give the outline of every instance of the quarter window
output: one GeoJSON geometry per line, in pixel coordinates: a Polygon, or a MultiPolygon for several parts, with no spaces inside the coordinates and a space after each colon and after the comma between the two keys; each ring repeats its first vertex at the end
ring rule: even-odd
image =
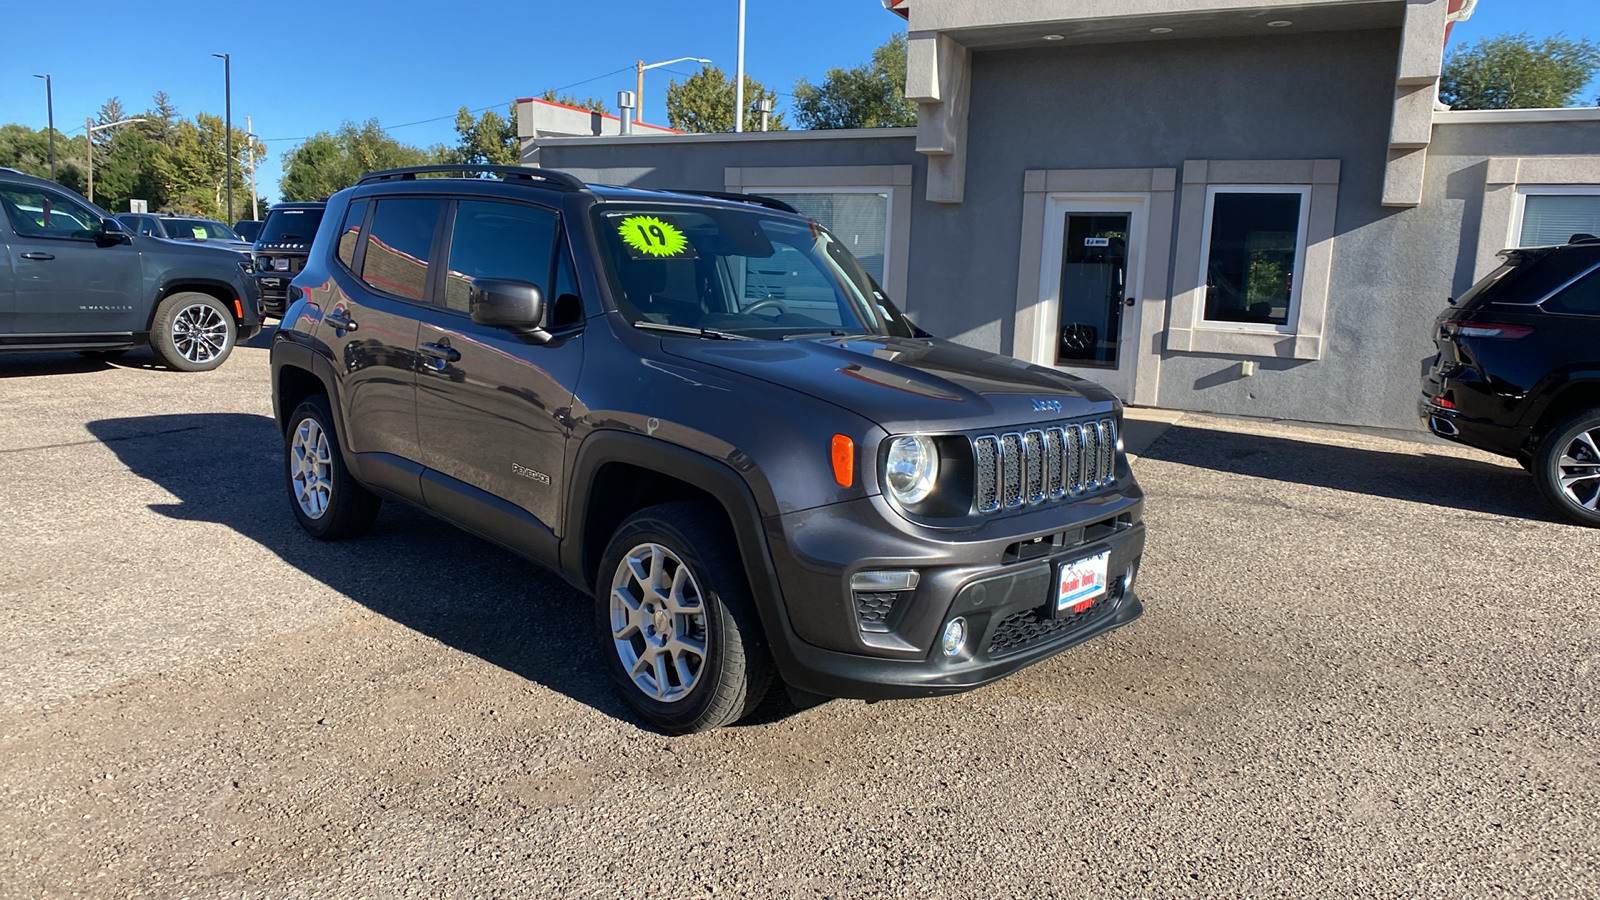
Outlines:
{"type": "Polygon", "coordinates": [[[1295,187],[1248,189],[1233,186],[1209,189],[1202,281],[1205,288],[1204,317],[1208,322],[1271,326],[1286,331],[1292,315],[1303,255],[1309,190],[1295,187]]]}
{"type": "Polygon", "coordinates": [[[92,240],[98,231],[101,217],[82,204],[56,192],[15,185],[0,186],[0,203],[12,227],[19,236],[69,239],[92,240]]]}
{"type": "Polygon", "coordinates": [[[441,207],[440,200],[427,198],[396,198],[377,201],[364,255],[361,277],[364,282],[379,291],[410,300],[423,300],[426,293],[430,252],[441,207]]]}
{"type": "Polygon", "coordinates": [[[350,204],[337,243],[338,256],[345,266],[353,269],[355,253],[358,246],[368,210],[369,204],[365,199],[350,204]]]}
{"type": "Polygon", "coordinates": [[[537,285],[549,300],[550,279],[558,217],[551,211],[520,204],[489,201],[460,201],[452,230],[445,290],[445,306],[467,313],[471,279],[482,277],[520,280],[537,285]]]}
{"type": "Polygon", "coordinates": [[[1543,304],[1543,308],[1549,312],[1589,315],[1600,315],[1600,269],[1596,269],[1552,297],[1543,304]]]}

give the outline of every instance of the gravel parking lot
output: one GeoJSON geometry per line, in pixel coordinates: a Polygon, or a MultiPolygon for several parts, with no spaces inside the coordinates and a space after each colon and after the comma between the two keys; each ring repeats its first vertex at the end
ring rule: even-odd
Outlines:
{"type": "Polygon", "coordinates": [[[593,648],[587,602],[539,568],[413,511],[387,506],[372,536],[324,546],[301,534],[285,505],[263,339],[210,375],[174,375],[138,352],[113,367],[67,355],[0,356],[0,897],[656,896],[1595,896],[1600,893],[1600,754],[1595,683],[1600,671],[1600,533],[1551,521],[1516,465],[1467,450],[1317,429],[1184,416],[1137,460],[1151,536],[1140,588],[1148,613],[1134,625],[969,695],[913,702],[834,702],[799,713],[772,703],[756,723],[674,740],[642,729],[612,694],[593,648]]]}

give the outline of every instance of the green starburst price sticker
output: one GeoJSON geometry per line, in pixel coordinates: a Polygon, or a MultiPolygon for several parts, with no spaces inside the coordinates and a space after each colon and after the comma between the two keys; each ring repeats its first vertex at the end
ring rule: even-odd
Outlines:
{"type": "Polygon", "coordinates": [[[636,259],[676,259],[695,258],[696,254],[686,235],[677,226],[657,216],[637,215],[623,218],[618,225],[618,232],[630,255],[636,259]]]}

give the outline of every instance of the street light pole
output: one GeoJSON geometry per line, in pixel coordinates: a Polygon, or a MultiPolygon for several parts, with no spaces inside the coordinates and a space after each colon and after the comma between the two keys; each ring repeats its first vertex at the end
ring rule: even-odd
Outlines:
{"type": "Polygon", "coordinates": [[[47,123],[49,143],[49,155],[50,177],[52,181],[56,180],[56,175],[54,137],[55,133],[53,122],[53,94],[50,74],[34,75],[45,80],[47,89],[47,123]]]}
{"type": "Polygon", "coordinates": [[[745,34],[746,0],[738,0],[737,62],[736,87],[735,133],[743,133],[744,101],[745,34]]]}
{"type": "Polygon", "coordinates": [[[259,220],[258,195],[256,189],[255,173],[254,144],[257,138],[253,133],[251,118],[247,116],[247,151],[249,155],[252,220],[259,220]]]}
{"type": "Polygon", "coordinates": [[[92,117],[86,117],[85,132],[86,130],[87,164],[87,199],[92,203],[94,199],[93,150],[93,136],[95,132],[127,124],[146,121],[143,117],[136,117],[103,124],[98,126],[94,125],[92,117]]]}
{"type": "Polygon", "coordinates": [[[232,178],[233,158],[231,152],[231,62],[230,55],[226,53],[220,54],[213,53],[213,57],[223,58],[225,66],[225,178],[227,197],[227,217],[230,222],[234,220],[234,210],[232,190],[232,178]]]}
{"type": "Polygon", "coordinates": [[[711,64],[711,59],[691,57],[682,57],[674,59],[650,64],[646,64],[641,60],[637,61],[636,72],[637,79],[635,97],[635,121],[643,124],[643,100],[644,72],[651,69],[686,61],[692,61],[704,64],[711,64]]]}

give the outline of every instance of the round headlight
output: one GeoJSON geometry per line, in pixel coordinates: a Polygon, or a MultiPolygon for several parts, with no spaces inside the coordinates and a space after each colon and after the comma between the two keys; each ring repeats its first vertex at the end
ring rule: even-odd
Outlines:
{"type": "Polygon", "coordinates": [[[933,440],[923,436],[900,436],[890,442],[885,465],[885,485],[895,500],[903,505],[914,505],[926,499],[933,491],[938,475],[938,455],[933,440]]]}

